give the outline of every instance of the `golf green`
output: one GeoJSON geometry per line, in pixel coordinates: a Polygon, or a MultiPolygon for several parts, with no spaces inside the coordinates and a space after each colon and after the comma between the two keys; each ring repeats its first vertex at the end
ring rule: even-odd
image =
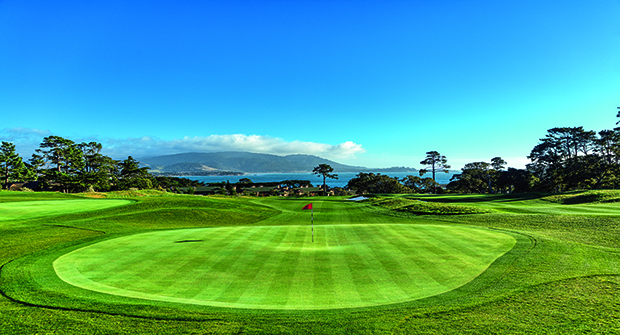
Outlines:
{"type": "Polygon", "coordinates": [[[387,224],[363,225],[323,225],[314,227],[314,243],[312,239],[310,226],[278,226],[232,227],[172,230],[138,234],[107,240],[78,249],[60,257],[53,264],[57,275],[67,283],[86,289],[115,295],[154,300],[224,307],[263,309],[323,309],[371,306],[403,302],[444,293],[467,283],[483,272],[490,264],[513,247],[517,241],[511,236],[494,230],[462,226],[387,224]]]}
{"type": "Polygon", "coordinates": [[[29,219],[37,217],[75,213],[95,210],[99,210],[128,204],[133,202],[131,200],[119,199],[73,199],[69,200],[30,201],[0,203],[0,221],[17,220],[29,219]]]}

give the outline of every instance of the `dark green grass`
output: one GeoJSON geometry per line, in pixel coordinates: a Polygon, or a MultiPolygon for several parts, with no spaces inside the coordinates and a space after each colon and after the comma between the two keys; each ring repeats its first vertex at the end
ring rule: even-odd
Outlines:
{"type": "Polygon", "coordinates": [[[528,334],[533,333],[558,334],[616,334],[620,328],[620,276],[596,276],[575,278],[547,283],[532,287],[525,291],[506,297],[495,302],[458,310],[417,315],[406,318],[392,331],[396,334],[437,334],[437,330],[441,329],[441,334],[484,333],[528,334]]]}
{"type": "Polygon", "coordinates": [[[456,204],[451,204],[439,202],[431,202],[419,199],[420,198],[398,197],[380,197],[367,200],[369,202],[379,206],[388,208],[392,210],[417,214],[444,215],[473,214],[487,213],[489,210],[479,207],[456,204]]]}
{"type": "MultiPolygon", "coordinates": [[[[233,334],[380,333],[616,333],[620,328],[618,320],[620,258],[617,247],[620,206],[609,202],[572,204],[553,203],[542,199],[540,195],[508,196],[415,196],[427,201],[478,207],[493,213],[446,216],[418,215],[363,203],[348,202],[342,199],[313,198],[303,199],[238,199],[159,196],[134,196],[135,204],[103,210],[13,221],[10,226],[0,226],[0,264],[24,264],[22,273],[0,271],[0,289],[6,296],[0,297],[0,327],[3,333],[69,333],[90,334],[113,333],[225,333],[233,334]],[[315,205],[315,222],[352,223],[359,220],[365,223],[458,224],[487,227],[511,233],[518,241],[517,246],[495,262],[475,280],[453,291],[413,302],[353,309],[308,312],[256,310],[214,309],[125,298],[104,300],[95,293],[66,286],[64,290],[48,290],[52,283],[36,280],[38,272],[53,272],[52,261],[66,249],[119,236],[162,229],[238,225],[281,225],[281,218],[293,219],[296,225],[309,221],[309,211],[297,211],[310,201],[315,205]],[[21,287],[21,291],[6,291],[7,287],[21,287]],[[171,217],[159,221],[165,212],[171,217]],[[228,215],[237,215],[235,220],[227,219],[228,215]]],[[[0,202],[22,201],[31,194],[14,192],[0,192],[0,202]]],[[[76,198],[52,193],[49,199],[76,198]]],[[[32,200],[43,200],[47,195],[37,194],[32,200]]]]}
{"type": "Polygon", "coordinates": [[[573,192],[565,194],[555,195],[549,196],[542,198],[544,200],[564,204],[574,204],[595,203],[616,202],[620,201],[620,191],[610,190],[601,190],[597,191],[573,192]]]}

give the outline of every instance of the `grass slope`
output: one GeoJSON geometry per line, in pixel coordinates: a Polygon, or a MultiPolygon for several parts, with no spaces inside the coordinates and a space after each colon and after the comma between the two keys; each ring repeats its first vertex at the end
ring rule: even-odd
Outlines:
{"type": "Polygon", "coordinates": [[[0,203],[0,221],[19,220],[23,220],[46,216],[75,213],[98,210],[102,210],[108,208],[125,205],[132,203],[130,200],[112,199],[104,201],[85,199],[73,199],[71,200],[57,200],[35,201],[28,201],[0,203]]]}
{"type": "MultiPolygon", "coordinates": [[[[176,196],[153,192],[148,194],[107,194],[108,198],[116,196],[136,201],[129,205],[89,211],[15,220],[0,226],[0,327],[6,334],[41,333],[227,333],[231,334],[390,333],[404,334],[419,333],[614,333],[620,331],[620,256],[619,205],[609,201],[583,202],[576,204],[556,203],[543,199],[544,195],[492,196],[415,196],[429,202],[479,208],[490,213],[454,215],[420,215],[368,203],[348,202],[342,198],[282,199],[274,198],[258,199],[176,196]],[[314,204],[315,223],[320,224],[433,225],[485,227],[509,234],[516,239],[515,247],[496,260],[475,279],[453,290],[427,298],[393,304],[344,309],[313,310],[256,310],[193,305],[116,296],[78,288],[62,281],[55,274],[52,262],[69,251],[131,235],[181,228],[226,227],[254,227],[308,224],[308,212],[298,210],[311,200],[314,204]]],[[[76,199],[80,197],[57,194],[0,192],[0,202],[76,199]]]]}

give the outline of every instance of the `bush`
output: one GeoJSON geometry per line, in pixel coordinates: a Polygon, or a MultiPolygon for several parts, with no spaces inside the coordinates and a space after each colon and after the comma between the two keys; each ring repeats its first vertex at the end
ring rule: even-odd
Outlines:
{"type": "Polygon", "coordinates": [[[413,204],[397,209],[403,211],[419,214],[451,215],[460,214],[473,214],[486,213],[490,211],[488,210],[470,206],[457,205],[441,203],[427,202],[421,201],[417,201],[413,204]]]}
{"type": "Polygon", "coordinates": [[[361,172],[353,178],[347,184],[346,188],[354,190],[359,194],[367,193],[384,194],[395,194],[410,193],[411,189],[401,184],[398,178],[379,174],[361,172]]]}

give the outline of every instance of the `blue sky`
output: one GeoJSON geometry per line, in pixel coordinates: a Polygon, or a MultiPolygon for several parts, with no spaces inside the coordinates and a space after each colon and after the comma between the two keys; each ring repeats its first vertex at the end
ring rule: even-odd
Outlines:
{"type": "Polygon", "coordinates": [[[511,166],[521,168],[527,163],[526,157],[550,127],[579,126],[598,131],[615,127],[616,106],[620,106],[620,1],[388,1],[283,1],[113,1],[50,1],[4,0],[0,4],[0,140],[14,142],[22,154],[28,157],[44,136],[57,135],[80,141],[103,142],[105,153],[116,158],[185,152],[237,150],[278,154],[311,153],[343,163],[371,167],[407,166],[419,168],[426,151],[435,150],[447,156],[454,168],[500,156],[511,166]]]}

